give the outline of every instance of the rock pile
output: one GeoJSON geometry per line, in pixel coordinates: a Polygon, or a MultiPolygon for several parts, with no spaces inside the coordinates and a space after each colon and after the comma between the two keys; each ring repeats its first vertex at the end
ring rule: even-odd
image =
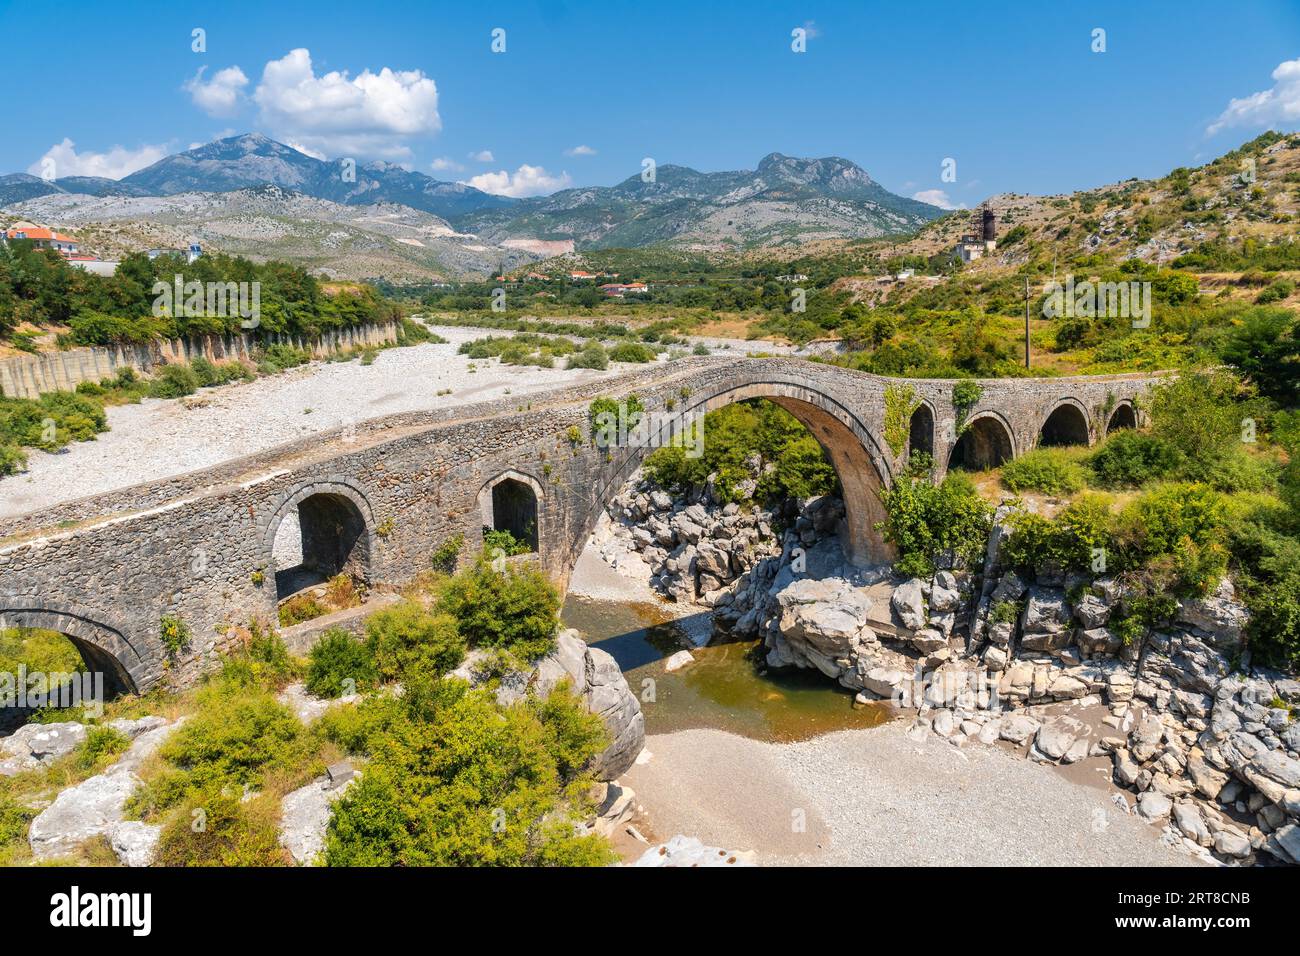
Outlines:
{"type": "Polygon", "coordinates": [[[614,534],[601,553],[615,568],[626,567],[627,556],[636,555],[648,570],[651,585],[673,601],[714,607],[723,600],[738,578],[750,570],[761,558],[780,551],[774,528],[777,518],[768,511],[742,507],[736,503],[718,504],[711,481],[688,497],[676,501],[664,491],[641,484],[615,498],[608,507],[614,534]]]}
{"type": "MultiPolygon", "coordinates": [[[[847,566],[837,536],[844,506],[833,498],[804,501],[779,537],[766,538],[773,516],[757,513],[763,553],[727,551],[731,577],[699,576],[699,537],[688,563],[670,566],[667,550],[653,578],[681,599],[695,599],[714,608],[714,621],[737,634],[764,639],[768,665],[814,668],[859,693],[859,700],[885,698],[915,710],[918,739],[936,735],[955,744],[1007,742],[1038,762],[1068,764],[1091,758],[1110,762],[1115,786],[1137,796],[1132,810],[1193,853],[1222,862],[1251,862],[1264,853],[1286,863],[1300,863],[1300,681],[1251,665],[1242,641],[1249,613],[1225,578],[1209,596],[1180,600],[1169,625],[1149,633],[1134,632],[1124,586],[1112,576],[1065,575],[1048,566],[1029,570],[1003,567],[999,559],[1010,507],[999,508],[982,569],[944,568],[928,579],[899,579],[889,567],[864,569],[847,566]]],[[[636,523],[650,521],[676,536],[680,519],[703,531],[696,507],[717,523],[704,505],[657,500],[644,488],[620,503],[619,514],[634,541],[646,538],[636,523]]],[[[1129,813],[1130,799],[1116,793],[1116,806],[1129,813]]]]}

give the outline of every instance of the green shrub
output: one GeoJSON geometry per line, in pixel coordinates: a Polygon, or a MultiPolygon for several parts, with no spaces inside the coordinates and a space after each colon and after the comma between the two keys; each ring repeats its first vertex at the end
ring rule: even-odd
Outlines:
{"type": "Polygon", "coordinates": [[[1131,502],[1119,515],[1118,538],[1121,546],[1137,561],[1173,553],[1183,538],[1189,538],[1195,545],[1202,546],[1222,541],[1226,504],[1221,495],[1205,485],[1171,483],[1158,486],[1131,502]]]}
{"type": "Polygon", "coordinates": [[[382,736],[391,743],[378,747],[363,776],[337,804],[327,834],[325,860],[329,866],[604,865],[615,859],[606,840],[576,834],[574,822],[586,809],[575,796],[588,782],[575,768],[585,766],[604,741],[598,718],[582,713],[579,705],[558,702],[501,708],[486,690],[469,691],[462,682],[442,681],[426,720],[399,718],[393,729],[382,736]]]}
{"type": "Polygon", "coordinates": [[[132,808],[146,818],[195,797],[203,801],[227,789],[240,796],[246,786],[257,790],[267,772],[289,770],[300,765],[310,752],[308,738],[296,716],[269,691],[220,678],[199,691],[196,700],[197,710],[168,740],[158,752],[165,766],[131,799],[132,808]]]}
{"type": "Polygon", "coordinates": [[[1088,495],[1080,498],[1052,519],[1034,513],[1022,511],[1014,513],[1008,520],[1010,535],[1001,543],[1000,558],[1006,565],[1030,569],[1042,566],[1052,566],[1064,571],[1091,571],[1100,551],[1105,553],[1106,572],[1118,572],[1117,557],[1104,552],[1110,541],[1114,521],[1108,500],[1099,495],[1088,495]]]}
{"type": "Polygon", "coordinates": [[[157,865],[168,867],[260,867],[289,865],[291,861],[286,850],[279,843],[276,805],[269,797],[262,797],[245,804],[237,793],[208,792],[191,797],[164,825],[158,844],[157,865]]]}
{"type": "Polygon", "coordinates": [[[602,345],[596,341],[585,346],[582,351],[569,356],[567,363],[569,369],[585,368],[603,370],[607,369],[609,357],[602,345]]]}
{"type": "Polygon", "coordinates": [[[278,622],[281,627],[288,627],[329,614],[329,609],[311,594],[299,594],[290,598],[278,607],[278,622]]]}
{"type": "Polygon", "coordinates": [[[609,351],[608,356],[611,361],[644,364],[655,360],[656,354],[654,350],[642,344],[629,342],[624,342],[616,345],[609,351]]]}
{"type": "Polygon", "coordinates": [[[1004,464],[1001,469],[1001,482],[1012,491],[1034,490],[1050,495],[1072,494],[1082,489],[1085,483],[1085,471],[1074,456],[1062,450],[1049,448],[1033,450],[1004,464]]]}
{"type": "Polygon", "coordinates": [[[200,384],[198,375],[187,365],[179,363],[164,365],[150,383],[150,395],[156,398],[173,399],[193,394],[198,389],[200,384]]]}
{"type": "Polygon", "coordinates": [[[507,529],[494,529],[484,525],[482,532],[484,550],[489,553],[494,554],[499,551],[507,556],[516,556],[532,553],[533,549],[527,541],[516,538],[512,532],[507,529]]]}
{"type": "Polygon", "coordinates": [[[38,812],[25,806],[4,791],[0,789],[0,851],[7,845],[26,841],[29,824],[38,812]]]}
{"type": "Polygon", "coordinates": [[[378,677],[384,681],[405,680],[414,675],[440,676],[457,667],[465,655],[466,643],[455,618],[443,613],[432,613],[413,601],[405,601],[369,616],[366,623],[367,651],[374,663],[378,677]]]}
{"type": "Polygon", "coordinates": [[[938,486],[926,479],[902,478],[880,494],[888,517],[877,526],[888,540],[897,547],[900,556],[896,566],[900,573],[927,578],[935,572],[937,559],[948,552],[968,565],[975,565],[985,548],[992,517],[992,507],[981,498],[968,477],[952,473],[938,486]]]}
{"type": "Polygon", "coordinates": [[[233,685],[277,690],[299,675],[299,668],[278,633],[269,628],[264,628],[260,622],[254,621],[250,626],[246,643],[241,652],[227,657],[223,662],[221,679],[233,685]]]}
{"type": "Polygon", "coordinates": [[[25,469],[28,455],[18,446],[10,443],[0,442],[0,476],[6,476],[16,474],[25,469]]]}
{"type": "Polygon", "coordinates": [[[73,764],[78,771],[89,775],[100,771],[130,746],[130,739],[120,732],[108,726],[93,726],[87,729],[86,737],[74,752],[73,764]]]}
{"type": "Polygon", "coordinates": [[[534,568],[509,566],[503,571],[496,571],[488,561],[481,557],[473,566],[456,574],[447,585],[437,605],[438,610],[450,616],[462,638],[469,646],[506,651],[521,660],[532,661],[553,649],[560,605],[558,593],[542,573],[534,568]]]}
{"type": "Polygon", "coordinates": [[[313,647],[309,653],[305,685],[308,692],[320,698],[333,698],[370,689],[377,684],[378,670],[370,648],[342,629],[334,628],[327,631],[313,647]]]}
{"type": "Polygon", "coordinates": [[[191,639],[191,632],[189,627],[179,616],[171,615],[165,615],[160,618],[159,632],[160,640],[168,652],[169,656],[175,656],[188,647],[191,639]]]}
{"type": "Polygon", "coordinates": [[[447,574],[454,573],[464,542],[464,534],[456,534],[443,543],[432,552],[430,561],[432,570],[447,574]]]}
{"type": "Polygon", "coordinates": [[[1100,483],[1107,487],[1138,486],[1173,476],[1182,468],[1184,455],[1171,444],[1161,439],[1128,428],[1111,434],[1103,444],[1088,460],[1088,464],[1100,483]]]}

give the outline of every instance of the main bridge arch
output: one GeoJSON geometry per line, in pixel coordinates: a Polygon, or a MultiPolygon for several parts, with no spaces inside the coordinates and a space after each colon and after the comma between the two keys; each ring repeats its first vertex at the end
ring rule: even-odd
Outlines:
{"type": "MultiPolygon", "coordinates": [[[[659,423],[659,431],[639,447],[621,448],[615,453],[617,464],[604,484],[595,489],[582,531],[565,564],[571,570],[605,506],[651,451],[670,443],[674,433],[688,422],[727,405],[751,399],[766,399],[786,410],[808,429],[826,452],[838,476],[843,492],[847,526],[846,555],[853,563],[861,565],[893,559],[893,550],[876,527],[886,516],[879,492],[893,482],[890,460],[875,437],[855,412],[830,394],[791,380],[767,378],[691,393],[678,413],[659,423]]],[[[708,442],[707,429],[703,441],[708,442]]]]}
{"type": "Polygon", "coordinates": [[[157,683],[162,674],[162,650],[160,641],[151,642],[156,646],[144,646],[128,637],[129,628],[98,612],[76,606],[62,608],[50,606],[39,599],[19,596],[0,598],[0,629],[29,628],[56,632],[68,638],[80,653],[89,671],[103,674],[105,695],[112,697],[128,693],[144,693],[157,683]]]}

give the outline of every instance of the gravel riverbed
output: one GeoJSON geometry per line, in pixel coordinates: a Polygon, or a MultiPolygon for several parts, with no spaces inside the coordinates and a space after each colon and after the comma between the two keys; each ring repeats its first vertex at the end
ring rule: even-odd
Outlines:
{"type": "Polygon", "coordinates": [[[1176,866],[1199,865],[1196,859],[1162,844],[1159,829],[1117,809],[1103,788],[1087,786],[996,747],[973,745],[960,749],[934,738],[917,742],[908,733],[909,718],[873,728],[835,732],[797,743],[774,744],[705,728],[646,738],[646,755],[622,778],[634,791],[648,825],[657,835],[686,833],[714,846],[756,851],[760,865],[811,865],[1176,866]]]}
{"type": "Polygon", "coordinates": [[[608,371],[547,369],[502,365],[496,360],[471,360],[456,351],[460,343],[490,334],[486,330],[438,327],[437,332],[449,342],[381,350],[370,366],[359,362],[317,363],[253,381],[206,389],[182,400],[145,399],[142,403],[108,409],[110,430],[91,442],[75,443],[54,455],[31,449],[27,472],[0,480],[0,517],[15,516],[63,502],[208,467],[347,424],[392,414],[464,405],[511,395],[518,396],[619,374],[637,366],[612,363],[608,371]]]}

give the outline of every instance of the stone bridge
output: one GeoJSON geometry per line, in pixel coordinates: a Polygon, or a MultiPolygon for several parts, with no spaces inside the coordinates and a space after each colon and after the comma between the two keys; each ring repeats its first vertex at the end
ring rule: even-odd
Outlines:
{"type": "Polygon", "coordinates": [[[886,560],[890,553],[874,526],[882,517],[877,492],[896,479],[913,451],[933,455],[936,476],[951,466],[990,467],[1041,444],[1093,443],[1115,427],[1137,425],[1140,397],[1154,379],[1140,376],[984,380],[976,403],[960,415],[953,403],[954,381],[888,379],[804,360],[711,357],[688,359],[522,399],[394,416],[292,442],[249,458],[0,521],[0,626],[33,626],[65,632],[114,689],[143,692],[163,681],[177,686],[193,680],[236,638],[232,627],[258,617],[274,620],[278,597],[302,582],[348,571],[371,586],[402,584],[429,567],[431,552],[460,535],[466,553],[478,551],[484,527],[507,529],[533,543],[542,568],[564,586],[606,502],[630,478],[646,452],[645,444],[596,447],[588,412],[593,398],[639,396],[661,440],[691,417],[741,399],[764,397],[782,405],[808,426],[829,453],[844,487],[851,554],[857,561],[886,560]],[[158,635],[162,616],[180,617],[193,634],[189,647],[169,657],[158,635]],[[292,556],[276,565],[277,533],[284,522],[292,556]]]}

